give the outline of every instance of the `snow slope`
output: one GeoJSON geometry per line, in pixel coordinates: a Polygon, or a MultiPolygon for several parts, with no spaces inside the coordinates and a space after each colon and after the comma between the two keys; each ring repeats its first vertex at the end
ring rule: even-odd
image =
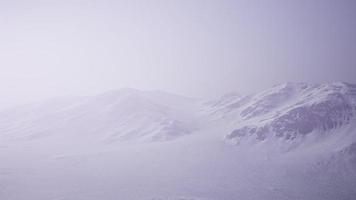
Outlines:
{"type": "Polygon", "coordinates": [[[89,97],[55,99],[35,105],[27,105],[1,112],[0,148],[0,199],[11,200],[95,200],[99,199],[148,200],[298,200],[356,200],[356,164],[355,85],[344,83],[332,83],[317,85],[301,83],[286,83],[252,95],[229,94],[216,100],[201,104],[191,99],[160,92],[146,92],[129,89],[111,92],[89,97]],[[179,121],[179,124],[170,123],[162,125],[165,120],[179,121]]]}
{"type": "Polygon", "coordinates": [[[225,139],[232,143],[239,143],[243,142],[256,143],[269,143],[268,140],[275,142],[280,140],[284,143],[296,145],[308,138],[320,139],[326,137],[332,133],[338,132],[339,129],[350,126],[355,122],[354,117],[356,113],[356,85],[339,82],[334,83],[315,85],[303,83],[288,83],[274,86],[270,89],[248,96],[238,96],[234,98],[227,99],[223,105],[220,104],[214,105],[208,111],[218,119],[230,121],[232,129],[230,133],[226,134],[225,139]]]}
{"type": "Polygon", "coordinates": [[[152,140],[169,140],[181,135],[186,135],[191,133],[195,125],[194,107],[195,105],[194,100],[179,96],[157,91],[148,92],[131,89],[124,89],[117,91],[113,91],[98,95],[76,98],[53,99],[43,103],[27,105],[17,108],[4,111],[0,113],[0,129],[1,137],[12,139],[30,139],[46,137],[61,137],[65,135],[84,137],[95,137],[98,139],[112,142],[116,140],[135,139],[151,141],[152,140]]]}

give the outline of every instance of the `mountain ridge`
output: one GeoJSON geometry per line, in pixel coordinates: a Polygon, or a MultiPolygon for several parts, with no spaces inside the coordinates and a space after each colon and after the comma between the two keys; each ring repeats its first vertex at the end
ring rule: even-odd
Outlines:
{"type": "Polygon", "coordinates": [[[63,132],[75,134],[102,135],[103,140],[117,140],[136,139],[149,141],[177,139],[181,136],[192,134],[198,130],[204,130],[204,125],[215,121],[219,121],[230,129],[230,133],[223,134],[222,138],[229,143],[237,143],[254,138],[255,142],[262,142],[272,136],[277,139],[282,138],[287,141],[306,136],[314,131],[325,132],[350,124],[356,113],[356,85],[344,82],[336,82],[320,84],[311,84],[300,82],[287,82],[250,95],[243,95],[236,93],[232,93],[224,95],[218,99],[205,102],[190,98],[161,91],[145,91],[129,88],[110,91],[91,96],[63,98],[58,98],[35,104],[26,105],[0,112],[0,129],[3,136],[12,137],[39,138],[46,135],[59,134],[63,132]]]}

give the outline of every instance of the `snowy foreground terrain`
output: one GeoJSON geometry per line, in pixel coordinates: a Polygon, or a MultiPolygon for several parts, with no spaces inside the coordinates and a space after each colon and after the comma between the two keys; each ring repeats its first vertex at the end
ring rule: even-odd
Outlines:
{"type": "Polygon", "coordinates": [[[326,84],[289,83],[278,85],[264,91],[249,95],[230,94],[208,102],[157,91],[140,91],[132,89],[113,91],[94,96],[58,98],[39,103],[20,106],[0,111],[0,200],[290,200],[356,200],[356,85],[338,82],[326,84]]]}

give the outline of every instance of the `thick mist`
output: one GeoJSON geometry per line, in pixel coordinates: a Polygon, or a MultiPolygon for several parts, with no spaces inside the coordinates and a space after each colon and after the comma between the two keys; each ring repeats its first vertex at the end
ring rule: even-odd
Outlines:
{"type": "Polygon", "coordinates": [[[112,89],[127,87],[149,90],[164,90],[195,97],[213,97],[232,91],[247,93],[260,90],[278,83],[289,81],[326,82],[334,80],[354,82],[356,71],[355,49],[356,35],[356,4],[352,1],[271,1],[267,2],[255,1],[149,1],[82,1],[78,0],[58,1],[10,1],[2,0],[0,4],[0,90],[2,107],[32,100],[43,99],[54,96],[95,94],[112,89]]]}
{"type": "Polygon", "coordinates": [[[47,0],[0,0],[0,200],[256,200],[356,200],[356,194],[356,20],[356,3],[352,0],[272,0],[268,1],[246,0],[47,0]]]}

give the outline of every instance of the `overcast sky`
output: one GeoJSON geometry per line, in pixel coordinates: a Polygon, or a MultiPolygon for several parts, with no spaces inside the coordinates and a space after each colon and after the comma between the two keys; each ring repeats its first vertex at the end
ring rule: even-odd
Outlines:
{"type": "Polygon", "coordinates": [[[21,1],[11,0],[0,0],[0,104],[10,104],[16,102],[70,94],[91,94],[123,87],[131,87],[141,89],[159,89],[190,96],[203,97],[210,97],[232,91],[247,93],[267,88],[277,83],[288,81],[325,82],[334,80],[356,82],[356,1],[350,0],[273,0],[254,1],[222,0],[175,0],[141,0],[113,1],[101,0],[94,1],[66,0],[21,1]]]}

